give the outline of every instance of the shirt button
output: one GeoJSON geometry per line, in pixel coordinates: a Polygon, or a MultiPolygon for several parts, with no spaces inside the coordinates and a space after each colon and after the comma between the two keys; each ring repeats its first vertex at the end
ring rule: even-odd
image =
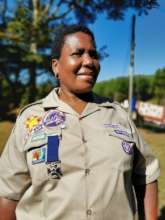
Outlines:
{"type": "Polygon", "coordinates": [[[83,137],[82,139],[83,143],[87,143],[87,140],[83,137]]]}
{"type": "Polygon", "coordinates": [[[90,169],[88,168],[85,169],[85,174],[88,175],[89,175],[90,171],[90,169]]]}
{"type": "Polygon", "coordinates": [[[86,211],[87,215],[92,215],[92,211],[93,210],[89,209],[86,211]]]}
{"type": "Polygon", "coordinates": [[[65,129],[66,128],[66,124],[62,124],[60,125],[61,129],[65,129]]]}

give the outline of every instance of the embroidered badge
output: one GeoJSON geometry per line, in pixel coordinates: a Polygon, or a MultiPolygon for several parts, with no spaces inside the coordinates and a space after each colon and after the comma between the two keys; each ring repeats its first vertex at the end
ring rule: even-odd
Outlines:
{"type": "Polygon", "coordinates": [[[65,114],[59,111],[55,110],[50,110],[46,115],[43,120],[43,125],[50,128],[54,127],[60,124],[63,124],[65,120],[65,114]]]}
{"type": "Polygon", "coordinates": [[[47,170],[49,178],[54,179],[60,179],[62,177],[62,173],[60,165],[61,165],[61,162],[59,161],[55,161],[57,162],[46,163],[47,167],[47,170]]]}
{"type": "Polygon", "coordinates": [[[31,142],[32,140],[32,142],[35,141],[42,140],[47,138],[47,135],[43,132],[39,132],[41,133],[36,133],[32,134],[31,142]]]}
{"type": "Polygon", "coordinates": [[[118,124],[105,123],[104,125],[106,128],[110,128],[108,127],[113,128],[115,129],[116,127],[116,129],[119,128],[120,125],[118,124]]]}
{"type": "Polygon", "coordinates": [[[46,148],[45,147],[41,147],[43,148],[35,149],[32,153],[32,164],[39,164],[37,163],[45,162],[46,148]]]}
{"type": "Polygon", "coordinates": [[[133,148],[130,143],[124,140],[122,143],[123,150],[128,154],[131,155],[133,154],[133,148]]]}
{"type": "Polygon", "coordinates": [[[41,131],[41,129],[42,131],[44,127],[42,122],[42,120],[39,124],[32,129],[32,133],[36,133],[41,131]]]}
{"type": "Polygon", "coordinates": [[[122,134],[128,136],[132,133],[131,132],[130,129],[127,128],[122,125],[118,124],[105,123],[104,126],[106,128],[111,128],[115,130],[113,131],[117,134],[122,134]]]}
{"type": "Polygon", "coordinates": [[[122,135],[129,137],[131,135],[127,134],[129,133],[123,130],[116,129],[113,131],[117,134],[122,135]]]}
{"type": "Polygon", "coordinates": [[[30,116],[30,117],[26,119],[25,124],[25,125],[29,132],[31,132],[33,128],[37,126],[41,120],[41,118],[37,116],[30,116]]]}

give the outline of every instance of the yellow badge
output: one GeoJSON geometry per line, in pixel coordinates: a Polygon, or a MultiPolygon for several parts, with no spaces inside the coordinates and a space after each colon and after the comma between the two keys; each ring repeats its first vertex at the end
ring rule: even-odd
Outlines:
{"type": "Polygon", "coordinates": [[[26,128],[31,132],[33,128],[37,126],[39,123],[41,119],[40,117],[36,116],[31,116],[28,118],[27,119],[25,123],[26,128]]]}

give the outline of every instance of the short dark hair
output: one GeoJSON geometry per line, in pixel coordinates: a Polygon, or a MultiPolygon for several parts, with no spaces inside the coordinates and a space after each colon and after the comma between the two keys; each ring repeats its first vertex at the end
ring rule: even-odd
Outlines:
{"type": "Polygon", "coordinates": [[[93,41],[95,48],[96,46],[95,39],[93,34],[91,30],[88,28],[84,26],[80,25],[73,24],[75,25],[65,25],[58,29],[55,33],[54,44],[52,48],[52,58],[59,59],[61,55],[61,51],[63,47],[65,41],[65,37],[70,34],[72,34],[78,32],[82,32],[87,34],[90,35],[93,41]]]}

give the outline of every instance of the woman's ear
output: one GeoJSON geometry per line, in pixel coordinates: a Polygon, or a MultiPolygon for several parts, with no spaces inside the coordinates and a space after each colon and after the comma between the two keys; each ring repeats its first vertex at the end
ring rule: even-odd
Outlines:
{"type": "Polygon", "coordinates": [[[58,78],[58,71],[59,73],[58,68],[58,60],[56,59],[52,59],[52,68],[54,75],[55,73],[56,78],[58,78]]]}

